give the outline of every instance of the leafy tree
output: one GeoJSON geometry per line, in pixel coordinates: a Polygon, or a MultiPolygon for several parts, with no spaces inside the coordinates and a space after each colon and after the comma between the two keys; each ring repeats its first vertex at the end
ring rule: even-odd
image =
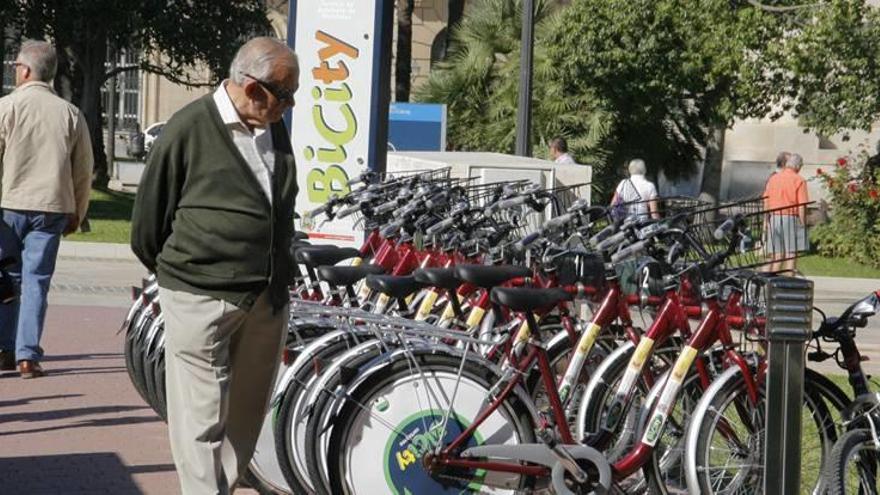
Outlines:
{"type": "MultiPolygon", "coordinates": [[[[458,26],[453,28],[447,59],[436,65],[428,81],[415,90],[415,98],[420,101],[445,102],[450,116],[448,135],[453,148],[460,150],[486,150],[511,153],[515,144],[515,121],[519,67],[519,46],[521,27],[521,2],[509,0],[479,0],[469,4],[458,26]]],[[[572,96],[564,95],[553,65],[548,62],[545,46],[538,42],[535,51],[533,126],[537,142],[545,142],[559,133],[571,138],[570,146],[579,156],[590,157],[602,149],[596,145],[606,137],[612,116],[597,105],[597,101],[588,94],[572,96]]],[[[558,10],[550,1],[536,2],[536,39],[543,39],[559,22],[558,10]]]]}
{"type": "Polygon", "coordinates": [[[59,56],[59,73],[56,79],[56,90],[82,110],[91,133],[95,155],[96,180],[98,184],[106,183],[108,176],[103,144],[100,89],[114,73],[138,69],[163,76],[173,81],[194,86],[216,84],[224,75],[237,47],[250,35],[269,32],[263,1],[259,0],[15,0],[15,13],[6,21],[24,37],[50,39],[56,46],[59,56]],[[105,67],[109,54],[120,50],[142,52],[144,56],[137,65],[118,67],[113,73],[105,67]]]}
{"type": "Polygon", "coordinates": [[[880,116],[880,8],[870,6],[863,0],[828,0],[813,8],[805,9],[803,20],[794,32],[782,39],[781,50],[785,56],[781,65],[785,68],[785,87],[790,88],[785,107],[794,111],[803,125],[828,135],[846,129],[870,129],[880,116]]]}
{"type": "MultiPolygon", "coordinates": [[[[668,177],[686,175],[714,146],[735,118],[777,116],[792,109],[806,125],[828,133],[852,127],[866,128],[880,116],[880,48],[877,9],[867,7],[864,0],[823,0],[803,6],[793,1],[723,0],[574,0],[566,7],[556,9],[539,2],[536,30],[534,132],[535,145],[557,133],[568,137],[579,161],[593,165],[598,182],[606,188],[622,170],[617,166],[633,156],[644,156],[654,172],[662,169],[668,177]]],[[[454,31],[450,57],[416,93],[419,100],[446,102],[450,112],[450,142],[454,148],[513,151],[521,2],[517,0],[481,0],[469,5],[459,28],[454,31]]],[[[716,171],[703,174],[710,178],[720,175],[716,171]]]]}

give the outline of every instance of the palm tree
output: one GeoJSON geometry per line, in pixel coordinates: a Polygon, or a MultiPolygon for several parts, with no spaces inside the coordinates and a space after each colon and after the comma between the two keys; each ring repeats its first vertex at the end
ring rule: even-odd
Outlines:
{"type": "MultiPolygon", "coordinates": [[[[425,84],[416,89],[414,95],[417,101],[446,103],[449,117],[448,141],[452,149],[494,151],[512,154],[515,143],[515,121],[517,102],[522,0],[477,0],[470,3],[458,26],[452,27],[447,60],[437,64],[425,84]]],[[[542,39],[550,32],[560,28],[557,3],[549,0],[536,0],[534,64],[533,143],[540,154],[546,153],[546,143],[555,136],[562,135],[569,140],[571,150],[580,162],[601,166],[604,162],[603,142],[607,139],[615,116],[603,108],[600,101],[589,94],[572,94],[554,66],[548,60],[542,39]]]]}

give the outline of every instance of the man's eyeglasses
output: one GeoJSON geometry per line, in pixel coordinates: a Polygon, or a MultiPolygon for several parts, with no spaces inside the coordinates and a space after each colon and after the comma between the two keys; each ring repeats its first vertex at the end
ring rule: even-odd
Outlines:
{"type": "Polygon", "coordinates": [[[288,103],[292,104],[294,100],[294,92],[281,88],[274,84],[255,77],[247,73],[241,73],[246,77],[252,79],[274,96],[280,103],[288,103]]]}

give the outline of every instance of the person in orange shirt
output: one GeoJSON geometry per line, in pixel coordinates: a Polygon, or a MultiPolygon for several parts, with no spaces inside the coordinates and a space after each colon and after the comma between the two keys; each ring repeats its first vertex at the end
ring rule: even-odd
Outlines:
{"type": "Polygon", "coordinates": [[[796,253],[807,250],[808,246],[805,227],[806,217],[806,204],[808,200],[807,184],[804,178],[798,175],[804,161],[799,154],[790,154],[783,169],[771,176],[767,181],[764,192],[765,208],[771,211],[767,220],[766,247],[772,262],[769,268],[770,272],[788,271],[796,274],[796,253]]]}

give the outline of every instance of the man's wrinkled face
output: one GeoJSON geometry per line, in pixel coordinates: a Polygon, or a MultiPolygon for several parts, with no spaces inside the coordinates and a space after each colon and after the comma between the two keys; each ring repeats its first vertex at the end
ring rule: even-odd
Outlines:
{"type": "Polygon", "coordinates": [[[258,79],[246,74],[246,77],[252,80],[255,84],[251,86],[253,90],[248,90],[248,95],[253,103],[254,119],[264,126],[280,121],[285,111],[295,105],[294,94],[298,87],[298,72],[283,64],[276,64],[269,78],[258,79]]]}

